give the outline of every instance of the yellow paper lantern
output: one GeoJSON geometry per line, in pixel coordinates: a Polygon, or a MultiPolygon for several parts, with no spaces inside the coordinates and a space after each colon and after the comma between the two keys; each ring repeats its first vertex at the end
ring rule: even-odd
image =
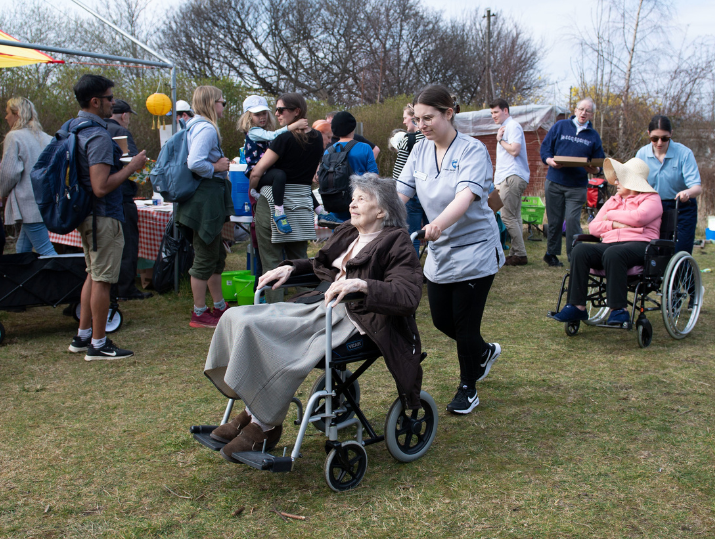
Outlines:
{"type": "MultiPolygon", "coordinates": [[[[172,110],[172,104],[171,100],[167,95],[160,93],[154,93],[147,98],[146,105],[147,109],[152,115],[161,117],[163,126],[163,119],[167,113],[172,110]]],[[[154,129],[154,120],[153,118],[152,128],[154,129]]],[[[158,126],[159,122],[157,121],[156,125],[158,126]]]]}

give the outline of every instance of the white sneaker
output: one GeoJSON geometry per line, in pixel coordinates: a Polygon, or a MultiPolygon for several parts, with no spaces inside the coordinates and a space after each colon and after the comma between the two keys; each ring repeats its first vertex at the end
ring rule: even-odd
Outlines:
{"type": "Polygon", "coordinates": [[[487,343],[487,348],[484,353],[482,357],[483,363],[480,364],[480,367],[484,369],[483,374],[476,381],[481,381],[486,378],[489,373],[492,366],[497,360],[501,353],[501,348],[499,343],[487,343]]]}

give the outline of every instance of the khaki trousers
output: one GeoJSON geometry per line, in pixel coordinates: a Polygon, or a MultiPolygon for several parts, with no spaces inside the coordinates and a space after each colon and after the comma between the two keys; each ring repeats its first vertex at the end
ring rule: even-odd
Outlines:
{"type": "Polygon", "coordinates": [[[510,255],[523,257],[527,256],[523,238],[523,226],[521,214],[522,195],[528,185],[528,183],[518,176],[512,175],[496,186],[499,192],[500,197],[504,205],[501,211],[502,220],[507,229],[511,238],[511,244],[510,255]]]}

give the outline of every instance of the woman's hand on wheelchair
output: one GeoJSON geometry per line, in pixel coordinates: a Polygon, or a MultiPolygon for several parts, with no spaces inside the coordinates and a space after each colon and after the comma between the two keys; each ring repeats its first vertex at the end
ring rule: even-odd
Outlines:
{"type": "Polygon", "coordinates": [[[257,287],[259,289],[276,280],[276,282],[272,287],[273,290],[277,289],[284,283],[285,283],[292,273],[295,267],[286,265],[284,266],[280,266],[263,274],[259,279],[257,287]]]}
{"type": "Polygon", "coordinates": [[[436,241],[440,237],[442,233],[442,229],[438,226],[433,223],[431,223],[424,226],[422,230],[424,230],[425,234],[424,238],[428,241],[436,241]]]}
{"type": "Polygon", "coordinates": [[[363,279],[347,279],[339,281],[333,283],[325,293],[325,303],[326,307],[333,299],[336,299],[338,304],[347,294],[354,293],[362,293],[367,294],[368,291],[367,284],[363,279]]]}

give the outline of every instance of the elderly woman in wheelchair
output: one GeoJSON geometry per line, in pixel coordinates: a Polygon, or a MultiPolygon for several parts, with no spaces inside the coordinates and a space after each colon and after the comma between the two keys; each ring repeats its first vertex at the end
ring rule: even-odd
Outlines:
{"type": "Polygon", "coordinates": [[[326,312],[332,312],[332,348],[338,347],[362,335],[369,338],[378,348],[395,380],[405,410],[419,410],[423,405],[421,391],[421,346],[414,315],[421,299],[422,285],[422,270],[405,225],[405,208],[398,197],[393,179],[380,179],[375,173],[352,177],[353,196],[350,206],[351,219],[338,227],[331,238],[312,260],[290,260],[263,275],[258,282],[258,290],[269,284],[278,289],[289,277],[315,273],[321,282],[317,289],[300,295],[291,303],[266,304],[232,308],[222,317],[213,336],[204,372],[222,393],[232,399],[241,398],[247,407],[240,414],[211,432],[211,438],[226,443],[220,453],[227,461],[238,462],[232,454],[273,449],[277,445],[292,397],[305,378],[326,354],[326,312]],[[344,303],[339,303],[349,294],[362,293],[361,301],[353,301],[349,295],[344,303]]]}
{"type": "Polygon", "coordinates": [[[592,269],[605,270],[607,303],[611,311],[606,325],[621,326],[629,322],[630,318],[627,301],[629,268],[643,265],[646,249],[651,241],[660,238],[661,218],[663,212],[660,197],[648,183],[649,167],[641,160],[635,157],[624,164],[612,159],[605,159],[604,172],[609,183],[616,186],[617,193],[606,202],[589,226],[589,231],[594,238],[577,236],[578,242],[572,252],[567,304],[561,311],[550,315],[554,320],[566,323],[589,320],[589,315],[586,308],[589,284],[589,274],[592,269]],[[587,243],[596,239],[600,243],[587,243]]]}

